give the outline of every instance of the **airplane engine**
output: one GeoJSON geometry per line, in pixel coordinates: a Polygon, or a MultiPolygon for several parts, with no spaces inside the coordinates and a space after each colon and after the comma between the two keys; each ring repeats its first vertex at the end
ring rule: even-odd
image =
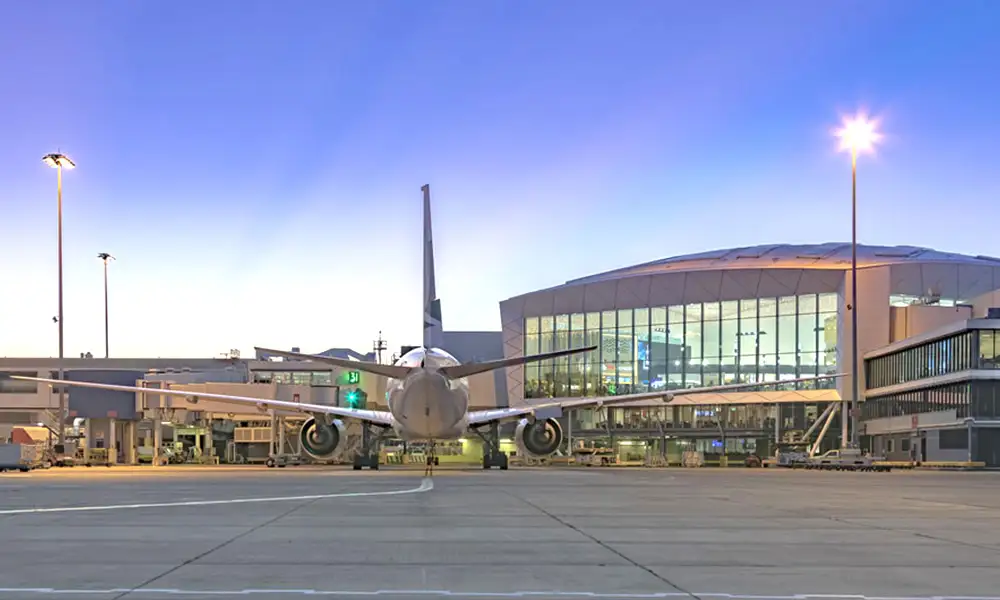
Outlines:
{"type": "Polygon", "coordinates": [[[317,459],[328,459],[336,454],[346,440],[345,428],[341,420],[334,420],[332,424],[327,426],[319,422],[314,418],[309,418],[303,425],[299,433],[299,437],[302,451],[311,457],[317,459]]]}
{"type": "Polygon", "coordinates": [[[515,442],[521,451],[533,457],[538,458],[549,456],[557,451],[563,439],[563,434],[561,426],[557,420],[553,419],[537,420],[532,423],[526,419],[522,419],[517,426],[515,433],[515,442]]]}

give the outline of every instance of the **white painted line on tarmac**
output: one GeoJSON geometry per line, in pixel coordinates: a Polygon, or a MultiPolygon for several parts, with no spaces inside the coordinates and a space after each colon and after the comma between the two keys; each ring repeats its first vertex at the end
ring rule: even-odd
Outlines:
{"type": "MultiPolygon", "coordinates": [[[[7,515],[42,513],[105,511],[127,509],[221,505],[279,502],[339,498],[402,495],[426,492],[433,489],[433,481],[429,478],[424,478],[419,486],[415,488],[400,490],[365,492],[351,492],[307,495],[216,500],[180,501],[172,502],[85,506],[11,509],[0,510],[0,516],[7,515]]],[[[0,588],[0,592],[5,592],[6,588],[0,588]]],[[[61,593],[76,593],[67,591],[61,593]]]]}
{"type": "Polygon", "coordinates": [[[72,594],[76,595],[143,594],[193,596],[227,596],[268,595],[295,596],[408,596],[462,598],[476,597],[489,598],[596,598],[605,599],[714,598],[730,600],[978,600],[1000,600],[1000,596],[893,596],[854,594],[765,594],[661,592],[639,593],[610,593],[575,591],[542,591],[482,592],[416,589],[380,590],[322,590],[310,589],[264,588],[233,590],[204,590],[169,588],[143,588],[71,589],[22,587],[24,588],[0,588],[0,594],[72,594]]]}

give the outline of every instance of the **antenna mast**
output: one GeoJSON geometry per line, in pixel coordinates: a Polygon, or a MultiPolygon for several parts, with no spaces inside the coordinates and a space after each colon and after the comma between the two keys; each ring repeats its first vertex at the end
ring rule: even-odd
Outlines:
{"type": "Polygon", "coordinates": [[[378,334],[378,339],[374,341],[373,350],[377,355],[377,360],[378,364],[382,364],[382,352],[387,349],[386,341],[382,337],[382,333],[380,330],[378,334]]]}

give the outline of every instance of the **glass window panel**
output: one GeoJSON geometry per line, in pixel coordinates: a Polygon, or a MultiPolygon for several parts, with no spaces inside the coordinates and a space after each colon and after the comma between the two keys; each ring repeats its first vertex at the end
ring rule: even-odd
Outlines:
{"type": "Polygon", "coordinates": [[[568,368],[568,357],[562,357],[554,359],[553,397],[564,397],[568,395],[568,383],[569,379],[568,368]]]}
{"type": "Polygon", "coordinates": [[[580,331],[584,330],[585,326],[585,319],[584,314],[578,313],[571,315],[570,320],[570,327],[572,331],[580,331]]]}
{"type": "Polygon", "coordinates": [[[721,326],[718,320],[703,322],[702,340],[703,346],[703,357],[713,358],[721,355],[720,346],[721,326]]]}
{"type": "Polygon", "coordinates": [[[819,295],[819,313],[837,313],[838,297],[837,293],[823,293],[819,295]]]}
{"type": "Polygon", "coordinates": [[[535,397],[552,397],[553,387],[553,360],[546,360],[538,362],[538,380],[539,382],[537,391],[538,395],[535,397]]]}
{"type": "Polygon", "coordinates": [[[529,356],[527,355],[539,354],[539,334],[530,334],[525,336],[525,342],[524,355],[529,356]]]}
{"type": "Polygon", "coordinates": [[[633,330],[631,326],[623,326],[621,322],[622,315],[619,313],[619,323],[617,343],[618,380],[619,384],[626,383],[632,383],[634,372],[635,348],[635,342],[633,336],[633,330]]]}
{"type": "Polygon", "coordinates": [[[651,323],[655,325],[659,325],[667,323],[667,311],[666,307],[653,307],[651,310],[651,323]]]}
{"type": "Polygon", "coordinates": [[[721,320],[737,319],[739,311],[738,301],[723,301],[721,304],[721,320]]]}
{"type": "Polygon", "coordinates": [[[721,365],[719,357],[705,357],[702,362],[702,376],[703,384],[707,386],[714,385],[720,385],[722,380],[721,375],[721,365]]]}
{"type": "Polygon", "coordinates": [[[703,385],[702,374],[702,362],[700,358],[688,356],[684,366],[685,370],[684,382],[686,387],[700,387],[703,385]]]}
{"type": "MultiPolygon", "coordinates": [[[[583,354],[577,354],[569,356],[569,386],[567,391],[567,395],[576,397],[584,395],[584,383],[585,361],[583,354]]],[[[580,335],[582,339],[582,333],[577,334],[573,335],[580,335]]]]}
{"type": "Polygon", "coordinates": [[[585,325],[587,330],[598,330],[601,328],[600,317],[600,313],[593,312],[591,313],[586,313],[585,318],[585,325]]]}
{"type": "Polygon", "coordinates": [[[530,398],[543,397],[539,382],[539,365],[536,363],[529,363],[524,366],[524,392],[525,398],[530,398]]]}
{"type": "Polygon", "coordinates": [[[725,357],[736,357],[738,350],[738,320],[723,320],[721,323],[721,355],[725,357]]]}
{"type": "Polygon", "coordinates": [[[782,353],[778,355],[778,367],[779,379],[793,379],[797,377],[797,354],[793,352],[794,353],[782,353]]]}
{"type": "Polygon", "coordinates": [[[685,351],[689,364],[695,364],[700,365],[702,355],[702,325],[700,321],[685,324],[685,351]]]}
{"type": "Polygon", "coordinates": [[[668,315],[669,323],[673,324],[676,323],[681,323],[684,321],[683,306],[669,306],[668,309],[668,315]]]}
{"type": "Polygon", "coordinates": [[[565,324],[565,328],[559,328],[559,322],[557,319],[557,329],[555,335],[555,350],[563,350],[569,348],[569,342],[568,319],[565,324]]]}
{"type": "Polygon", "coordinates": [[[799,357],[799,376],[804,377],[813,376],[817,374],[817,371],[819,360],[818,354],[814,351],[810,352],[800,352],[799,357]]]}
{"type": "Polygon", "coordinates": [[[814,352],[818,350],[817,339],[818,334],[817,319],[815,312],[800,312],[798,316],[798,349],[802,352],[814,352]]]}
{"type": "Polygon", "coordinates": [[[597,346],[598,349],[588,352],[582,354],[587,362],[594,363],[600,362],[601,342],[601,332],[598,330],[588,330],[585,334],[584,345],[588,347],[593,346],[597,346]]]}
{"type": "Polygon", "coordinates": [[[539,321],[537,317],[530,317],[525,319],[525,334],[537,334],[539,331],[539,321]]]}
{"type": "Polygon", "coordinates": [[[602,330],[606,331],[615,331],[617,324],[616,315],[616,311],[604,311],[601,313],[602,317],[602,322],[601,326],[602,330]]]}
{"type": "Polygon", "coordinates": [[[739,301],[739,312],[741,320],[746,319],[755,323],[758,309],[758,303],[757,299],[745,299],[739,301]]]}
{"type": "Polygon", "coordinates": [[[736,383],[737,371],[735,357],[723,357],[721,360],[722,384],[729,384],[736,383]]]}
{"type": "Polygon", "coordinates": [[[997,368],[996,336],[996,332],[992,330],[980,330],[980,362],[981,368],[997,368]]]}
{"type": "Polygon", "coordinates": [[[539,335],[540,342],[539,347],[541,353],[554,351],[554,333],[550,330],[544,330],[539,335]]]}
{"type": "Polygon", "coordinates": [[[550,332],[554,330],[554,316],[544,316],[540,318],[540,332],[545,333],[550,332]]]}
{"type": "Polygon", "coordinates": [[[813,313],[817,312],[817,294],[798,295],[798,313],[801,314],[813,313]]]}
{"type": "Polygon", "coordinates": [[[685,311],[685,323],[700,323],[702,319],[701,303],[686,304],[685,311]]]}
{"type": "Polygon", "coordinates": [[[796,314],[797,310],[797,306],[796,297],[792,296],[778,298],[778,316],[791,316],[796,314]]]}
{"type": "Polygon", "coordinates": [[[655,389],[663,388],[666,384],[667,378],[667,340],[665,327],[658,328],[654,325],[651,333],[650,354],[650,362],[649,373],[650,385],[655,389]]]}
{"type": "MultiPolygon", "coordinates": [[[[758,326],[758,341],[759,353],[762,358],[768,355],[771,359],[770,364],[774,364],[774,355],[777,351],[777,318],[773,316],[766,317],[760,316],[758,326]]],[[[762,360],[761,364],[764,364],[762,360]]]]}
{"type": "Polygon", "coordinates": [[[778,340],[778,353],[783,354],[787,353],[796,354],[798,349],[796,340],[797,334],[797,325],[794,307],[795,305],[794,298],[791,298],[791,304],[792,308],[791,312],[785,312],[782,308],[786,305],[782,302],[779,302],[779,316],[777,320],[778,340]]]}
{"type": "Polygon", "coordinates": [[[565,314],[555,316],[555,330],[569,330],[569,315],[565,314]]]}
{"type": "MultiPolygon", "coordinates": [[[[753,372],[757,361],[757,339],[755,331],[741,331],[739,338],[739,363],[741,366],[741,373],[746,373],[753,372]]],[[[741,319],[741,327],[750,325],[741,319]]]]}
{"type": "Polygon", "coordinates": [[[777,315],[777,298],[760,298],[759,303],[758,312],[761,317],[769,317],[777,315]]]}
{"type": "Polygon", "coordinates": [[[618,311],[618,327],[631,327],[632,323],[632,309],[623,309],[618,311]]]}
{"type": "Polygon", "coordinates": [[[702,304],[702,317],[704,321],[719,320],[721,315],[720,305],[719,302],[706,302],[702,304]]]}
{"type": "Polygon", "coordinates": [[[635,308],[633,312],[634,312],[634,326],[645,326],[649,324],[649,308],[644,307],[642,308],[635,308]]]}
{"type": "Polygon", "coordinates": [[[823,367],[822,372],[826,374],[834,373],[837,365],[837,317],[836,313],[821,313],[819,317],[819,325],[822,329],[819,334],[819,350],[823,367]]]}

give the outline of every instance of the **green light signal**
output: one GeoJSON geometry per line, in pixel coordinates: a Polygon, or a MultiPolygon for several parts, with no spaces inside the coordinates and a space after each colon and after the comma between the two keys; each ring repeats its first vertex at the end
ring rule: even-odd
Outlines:
{"type": "Polygon", "coordinates": [[[346,394],[345,399],[348,406],[352,408],[356,408],[359,397],[357,390],[352,390],[346,394]]]}

